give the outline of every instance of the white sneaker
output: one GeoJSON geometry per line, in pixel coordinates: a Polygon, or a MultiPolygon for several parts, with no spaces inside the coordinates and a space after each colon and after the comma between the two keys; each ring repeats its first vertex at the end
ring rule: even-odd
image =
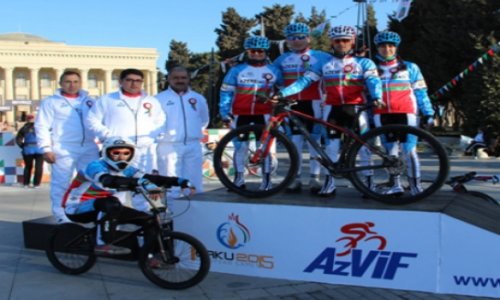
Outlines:
{"type": "Polygon", "coordinates": [[[245,185],[244,174],[241,172],[237,172],[233,181],[234,184],[238,187],[243,187],[244,189],[245,185]]]}
{"type": "Polygon", "coordinates": [[[316,194],[320,191],[322,187],[319,181],[315,178],[311,178],[309,182],[309,188],[311,193],[316,194]]]}
{"type": "Polygon", "coordinates": [[[397,185],[390,187],[388,190],[384,191],[384,194],[389,195],[402,194],[404,193],[404,189],[400,186],[398,185],[397,185]]]}
{"type": "Polygon", "coordinates": [[[321,189],[317,194],[323,197],[331,197],[335,196],[336,192],[335,180],[334,180],[333,176],[327,175],[325,179],[325,181],[321,189]]]}
{"type": "Polygon", "coordinates": [[[412,196],[416,195],[423,192],[424,189],[423,188],[420,181],[420,178],[415,178],[409,177],[408,179],[410,187],[410,192],[412,196]]]}
{"type": "Polygon", "coordinates": [[[285,192],[290,193],[300,193],[302,188],[302,181],[301,183],[300,179],[294,179],[296,180],[285,189],[285,192]]]}

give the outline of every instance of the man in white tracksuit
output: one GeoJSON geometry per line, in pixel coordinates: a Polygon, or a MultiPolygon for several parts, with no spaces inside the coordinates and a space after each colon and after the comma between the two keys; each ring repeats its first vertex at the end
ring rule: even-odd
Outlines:
{"type": "MultiPolygon", "coordinates": [[[[201,94],[195,92],[189,88],[189,74],[186,68],[178,66],[168,71],[168,89],[160,93],[156,96],[167,116],[165,135],[159,141],[157,150],[158,156],[158,164],[160,175],[182,177],[188,179],[198,192],[203,192],[202,181],[202,150],[200,141],[203,136],[203,131],[209,123],[209,115],[207,101],[201,94]]],[[[173,190],[173,197],[180,196],[177,192],[173,190]]]]}
{"type": "MultiPolygon", "coordinates": [[[[142,90],[144,76],[141,70],[134,69],[126,69],[121,72],[119,82],[121,87],[118,91],[104,95],[99,99],[89,113],[87,118],[90,129],[94,131],[96,135],[102,142],[109,138],[120,137],[125,138],[133,142],[136,147],[136,152],[131,165],[140,170],[147,173],[153,173],[157,170],[156,155],[156,145],[157,139],[165,130],[165,114],[159,102],[155,97],[146,95],[142,90]]],[[[137,210],[145,211],[149,209],[148,203],[140,196],[132,198],[132,206],[137,210]]],[[[120,199],[124,201],[123,195],[120,199]]]]}
{"type": "Polygon", "coordinates": [[[41,103],[35,122],[35,127],[38,145],[42,148],[45,161],[52,164],[50,197],[52,205],[52,213],[58,223],[69,222],[61,205],[63,197],[73,177],[74,172],[85,168],[87,164],[99,157],[98,150],[93,132],[88,129],[86,122],[86,117],[91,107],[95,104],[95,100],[89,97],[86,91],[81,90],[81,78],[79,73],[72,71],[65,71],[60,78],[60,87],[53,96],[44,99],[41,103]]]}

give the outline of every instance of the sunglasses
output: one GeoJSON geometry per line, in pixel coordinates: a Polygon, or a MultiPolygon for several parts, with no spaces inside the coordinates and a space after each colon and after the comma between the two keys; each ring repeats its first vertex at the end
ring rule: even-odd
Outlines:
{"type": "Polygon", "coordinates": [[[125,78],[124,81],[130,83],[143,83],[143,80],[141,79],[135,79],[129,78],[125,78]]]}
{"type": "Polygon", "coordinates": [[[265,50],[261,49],[249,49],[249,52],[253,54],[261,54],[265,53],[265,50]]]}
{"type": "Polygon", "coordinates": [[[342,43],[346,43],[351,42],[351,39],[336,39],[332,41],[337,44],[342,43]]]}
{"type": "Polygon", "coordinates": [[[300,35],[296,36],[291,36],[287,37],[287,40],[293,41],[298,40],[303,40],[307,38],[307,36],[303,35],[300,35]]]}
{"type": "Polygon", "coordinates": [[[111,150],[110,153],[113,156],[130,156],[132,152],[129,150],[111,150]]]}

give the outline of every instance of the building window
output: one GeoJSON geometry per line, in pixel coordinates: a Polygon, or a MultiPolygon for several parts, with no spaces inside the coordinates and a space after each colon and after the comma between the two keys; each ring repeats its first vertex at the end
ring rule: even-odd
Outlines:
{"type": "Polygon", "coordinates": [[[91,88],[97,88],[98,86],[98,82],[97,75],[93,73],[89,73],[88,78],[88,87],[91,88]]]}
{"type": "Polygon", "coordinates": [[[44,72],[41,75],[41,87],[45,88],[50,87],[51,87],[52,79],[52,77],[50,73],[44,72]]]}
{"type": "Polygon", "coordinates": [[[22,72],[20,72],[16,74],[16,79],[15,83],[16,87],[26,87],[27,85],[27,77],[26,73],[22,72]]]}

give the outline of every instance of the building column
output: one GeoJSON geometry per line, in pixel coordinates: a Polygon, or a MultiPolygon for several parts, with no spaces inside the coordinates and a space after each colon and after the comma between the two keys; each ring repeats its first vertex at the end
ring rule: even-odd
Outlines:
{"type": "Polygon", "coordinates": [[[40,100],[40,96],[39,93],[40,89],[39,76],[39,68],[30,68],[31,77],[30,81],[31,85],[31,100],[40,100]]]}
{"type": "Polygon", "coordinates": [[[112,74],[113,70],[110,70],[108,69],[103,71],[105,71],[105,90],[103,94],[111,93],[112,91],[112,74]]]}
{"type": "Polygon", "coordinates": [[[13,86],[14,88],[13,76],[13,72],[14,68],[4,68],[5,76],[5,88],[6,86],[5,95],[5,99],[8,100],[13,100],[14,95],[14,91],[13,86]]]}
{"type": "Polygon", "coordinates": [[[81,88],[85,90],[88,90],[88,77],[89,69],[80,69],[81,81],[81,88]]]}
{"type": "Polygon", "coordinates": [[[61,75],[64,73],[65,69],[55,69],[56,75],[56,80],[55,78],[56,84],[55,90],[56,88],[57,90],[60,86],[59,83],[61,75]]]}
{"type": "Polygon", "coordinates": [[[151,84],[151,95],[156,95],[158,92],[157,71],[152,71],[150,72],[151,84]]]}

